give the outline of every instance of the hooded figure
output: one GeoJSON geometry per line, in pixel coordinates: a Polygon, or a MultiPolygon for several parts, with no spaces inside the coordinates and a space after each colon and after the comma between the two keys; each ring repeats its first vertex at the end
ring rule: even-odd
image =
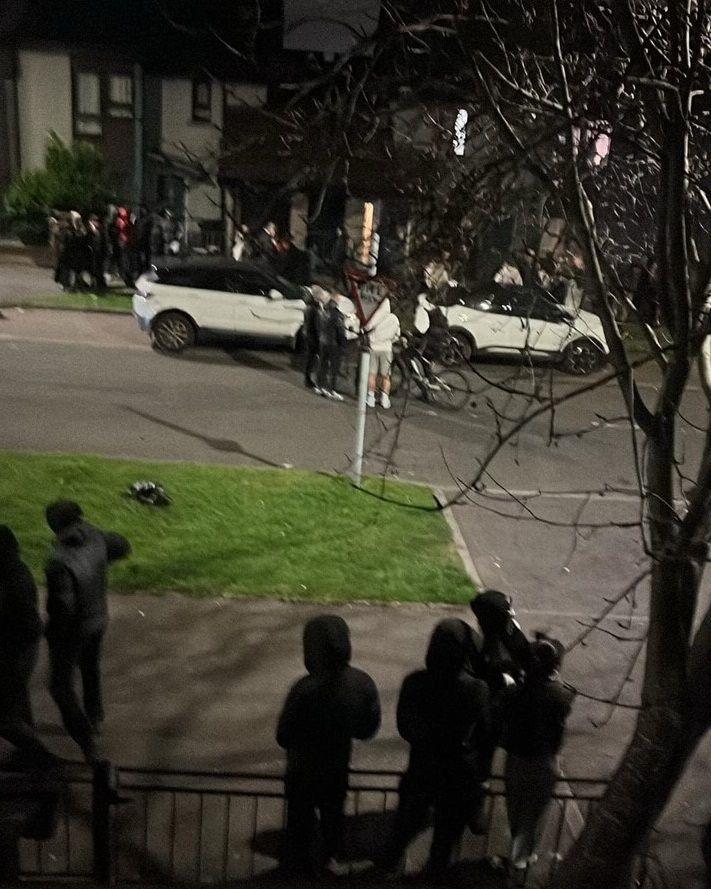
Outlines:
{"type": "Polygon", "coordinates": [[[50,659],[50,692],[61,713],[66,730],[82,749],[88,761],[96,759],[94,736],[99,730],[104,717],[101,690],[100,669],[101,644],[108,621],[107,592],[107,569],[110,562],[127,556],[131,546],[122,535],[102,531],[84,521],[81,508],[73,501],[57,501],[46,508],[46,517],[49,526],[56,536],[46,568],[48,625],[47,631],[50,659]],[[74,674],[77,666],[81,672],[84,708],[80,706],[74,686],[74,674]]]}
{"type": "Polygon", "coordinates": [[[393,834],[385,850],[382,863],[385,870],[397,867],[411,840],[425,827],[429,810],[434,809],[434,831],[428,866],[429,873],[440,873],[448,866],[452,850],[466,825],[476,825],[483,797],[482,783],[488,778],[490,738],[489,695],[486,683],[469,672],[468,661],[472,640],[471,628],[462,620],[444,619],[438,623],[432,634],[426,657],[426,668],[407,675],[401,690],[397,710],[398,732],[410,745],[410,760],[399,789],[400,796],[393,834]]]}
{"type": "Polygon", "coordinates": [[[504,743],[507,753],[505,776],[507,811],[512,839],[510,862],[515,871],[524,872],[536,859],[535,849],[539,839],[544,814],[557,780],[557,755],[562,744],[565,724],[573,703],[574,692],[558,680],[558,671],[561,664],[563,648],[555,639],[539,639],[530,646],[531,660],[525,681],[507,700],[504,743]]]}
{"type": "Polygon", "coordinates": [[[21,559],[18,541],[9,527],[2,525],[0,529],[0,735],[25,753],[43,759],[50,756],[35,734],[28,687],[36,661],[43,628],[38,609],[37,589],[32,574],[21,559]]]}
{"type": "Polygon", "coordinates": [[[320,819],[322,842],[322,859],[327,860],[337,855],[342,837],[343,811],[348,785],[348,773],[353,739],[366,740],[375,736],[380,724],[380,704],[376,687],[369,674],[350,666],[351,646],[348,626],[341,617],[322,614],[306,623],[303,635],[304,662],[308,673],[291,688],[279,719],[276,737],[278,744],[287,751],[286,790],[288,810],[283,864],[289,869],[303,873],[319,870],[314,850],[317,811],[320,819]]]}

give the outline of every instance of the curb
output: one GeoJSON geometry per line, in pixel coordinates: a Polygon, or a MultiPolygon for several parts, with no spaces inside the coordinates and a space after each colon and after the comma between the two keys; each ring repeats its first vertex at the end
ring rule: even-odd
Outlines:
{"type": "Polygon", "coordinates": [[[433,488],[433,493],[436,501],[441,508],[441,511],[452,533],[454,544],[461,559],[467,574],[478,590],[484,590],[485,586],[482,581],[470,552],[465,541],[459,525],[451,507],[443,506],[447,501],[445,494],[441,488],[433,488]]]}
{"type": "Polygon", "coordinates": [[[122,316],[132,316],[131,310],[126,310],[120,309],[114,310],[103,308],[76,307],[27,304],[22,304],[16,305],[12,304],[0,305],[0,309],[18,309],[23,311],[32,311],[30,310],[61,312],[76,312],[88,314],[100,314],[122,316]]]}

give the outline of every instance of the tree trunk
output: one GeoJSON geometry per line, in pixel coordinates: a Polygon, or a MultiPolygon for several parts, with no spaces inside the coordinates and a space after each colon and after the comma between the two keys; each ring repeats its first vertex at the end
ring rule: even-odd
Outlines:
{"type": "Polygon", "coordinates": [[[642,706],[633,737],[604,797],[592,812],[580,836],[553,878],[550,889],[586,889],[597,886],[607,889],[627,889],[635,855],[639,853],[665,805],[703,731],[691,705],[687,672],[690,624],[688,602],[694,599],[700,576],[697,563],[690,557],[683,561],[656,562],[653,566],[650,624],[642,706]]]}

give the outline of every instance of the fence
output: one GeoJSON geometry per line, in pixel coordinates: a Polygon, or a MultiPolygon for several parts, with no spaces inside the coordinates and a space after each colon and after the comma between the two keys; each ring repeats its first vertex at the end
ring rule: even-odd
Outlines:
{"type": "MultiPolygon", "coordinates": [[[[77,769],[67,777],[67,789],[54,838],[46,841],[21,841],[20,867],[23,878],[47,885],[56,880],[99,881],[107,885],[156,884],[219,885],[262,875],[275,868],[285,811],[282,775],[113,768],[106,764],[91,774],[77,769]]],[[[397,771],[352,771],[347,806],[344,873],[356,873],[369,865],[372,852],[379,847],[397,803],[397,771]]],[[[558,782],[547,815],[539,860],[530,869],[526,885],[538,885],[549,877],[581,829],[590,807],[598,800],[605,786],[603,781],[571,778],[558,782]]],[[[478,859],[507,852],[508,836],[503,782],[497,777],[491,783],[484,811],[483,832],[479,835],[466,834],[459,851],[460,859],[478,859]]],[[[419,870],[425,862],[430,837],[427,831],[408,850],[406,871],[419,870]]]]}

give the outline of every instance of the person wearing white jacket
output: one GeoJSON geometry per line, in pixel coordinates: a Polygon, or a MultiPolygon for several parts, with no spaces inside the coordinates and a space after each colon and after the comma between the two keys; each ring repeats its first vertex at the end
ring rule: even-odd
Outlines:
{"type": "Polygon", "coordinates": [[[391,311],[389,299],[386,298],[378,307],[369,320],[365,328],[369,337],[370,357],[369,389],[366,403],[370,407],[375,407],[376,389],[379,377],[380,380],[380,404],[385,410],[390,407],[391,368],[393,357],[393,344],[400,336],[400,325],[398,319],[391,311]]]}

